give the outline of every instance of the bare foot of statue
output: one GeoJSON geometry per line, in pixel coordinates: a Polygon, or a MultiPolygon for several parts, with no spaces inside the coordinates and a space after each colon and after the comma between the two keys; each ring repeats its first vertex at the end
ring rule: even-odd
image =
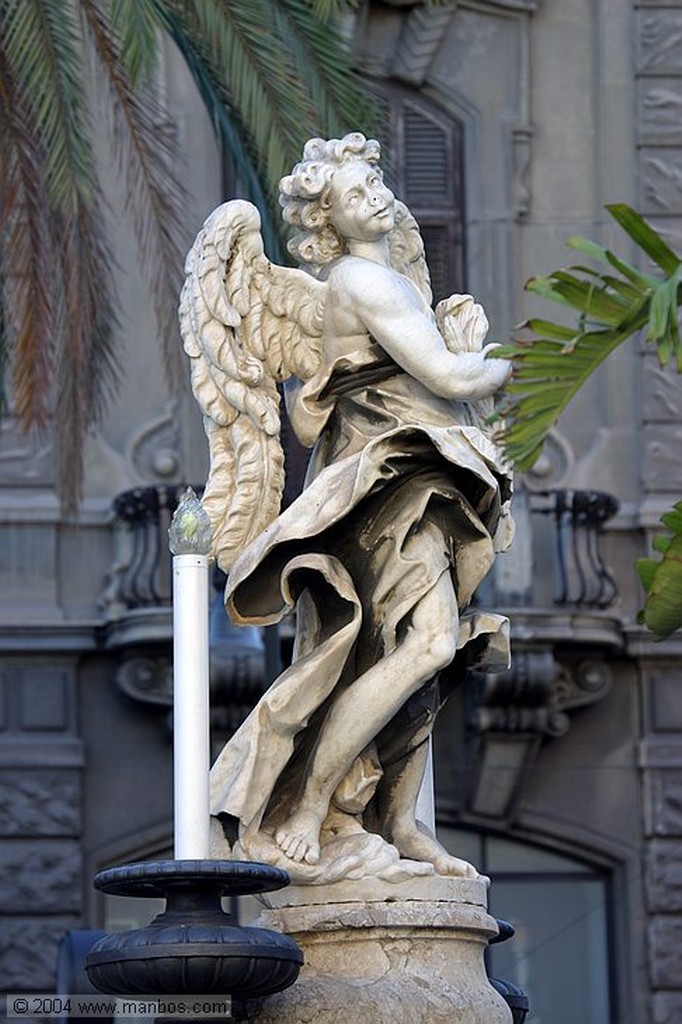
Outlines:
{"type": "Polygon", "coordinates": [[[478,873],[474,866],[465,861],[450,854],[446,850],[425,827],[418,822],[412,822],[408,824],[401,824],[393,828],[391,835],[391,840],[398,850],[402,857],[433,864],[436,874],[468,878],[478,878],[478,873]]]}
{"type": "Polygon", "coordinates": [[[285,855],[294,861],[315,864],[319,862],[320,856],[320,844],[319,839],[322,820],[316,813],[300,808],[285,821],[275,832],[275,839],[285,855]]]}

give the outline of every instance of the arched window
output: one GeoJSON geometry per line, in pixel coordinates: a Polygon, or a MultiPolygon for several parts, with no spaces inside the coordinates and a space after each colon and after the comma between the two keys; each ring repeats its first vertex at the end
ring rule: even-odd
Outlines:
{"type": "Polygon", "coordinates": [[[387,165],[387,179],[398,197],[406,203],[417,220],[424,240],[435,301],[465,289],[464,256],[464,203],[463,158],[464,133],[463,125],[423,98],[403,88],[375,84],[386,110],[389,127],[388,140],[382,145],[387,165]]]}
{"type": "Polygon", "coordinates": [[[578,1021],[594,1024],[610,1024],[616,1017],[610,982],[609,939],[609,875],[578,860],[511,839],[488,834],[443,827],[438,829],[439,840],[453,853],[471,862],[483,873],[491,876],[490,913],[497,918],[509,921],[517,931],[513,939],[490,947],[487,955],[489,975],[518,984],[529,998],[530,1011],[526,1024],[574,1024],[578,1021]]]}

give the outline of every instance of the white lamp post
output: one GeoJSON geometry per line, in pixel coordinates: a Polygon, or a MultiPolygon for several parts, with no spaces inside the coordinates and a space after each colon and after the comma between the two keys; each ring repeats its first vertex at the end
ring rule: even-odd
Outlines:
{"type": "Polygon", "coordinates": [[[102,936],[87,954],[85,965],[91,983],[108,994],[214,993],[221,997],[220,1015],[227,1021],[233,993],[241,999],[257,999],[290,986],[297,978],[304,958],[293,939],[263,928],[241,927],[221,907],[221,898],[271,891],[289,883],[285,871],[263,864],[209,860],[209,743],[208,576],[211,531],[207,514],[191,489],[187,489],[178,507],[168,534],[173,556],[174,656],[174,751],[175,859],[128,864],[98,872],[93,882],[100,891],[123,896],[163,896],[167,902],[166,910],[144,927],[102,936]]]}
{"type": "Polygon", "coordinates": [[[182,496],[169,530],[169,545],[173,556],[174,708],[174,828],[176,861],[209,858],[209,831],[210,825],[209,792],[210,744],[209,721],[209,592],[208,579],[211,530],[208,516],[192,489],[188,488],[182,496]]]}

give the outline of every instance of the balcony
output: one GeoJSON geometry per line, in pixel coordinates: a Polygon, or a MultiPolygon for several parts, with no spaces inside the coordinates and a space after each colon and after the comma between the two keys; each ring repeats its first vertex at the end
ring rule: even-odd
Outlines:
{"type": "MultiPolygon", "coordinates": [[[[116,657],[115,682],[130,699],[144,704],[170,708],[172,704],[172,613],[171,598],[172,562],[168,544],[168,528],[186,485],[136,488],[118,495],[113,504],[114,557],[99,604],[102,617],[101,644],[116,657]]],[[[276,675],[277,661],[271,637],[254,628],[237,628],[227,620],[222,599],[225,577],[216,568],[212,575],[213,596],[210,613],[212,725],[220,733],[231,733],[236,729],[261,694],[265,679],[276,675]]]]}
{"type": "MultiPolygon", "coordinates": [[[[615,581],[602,556],[599,539],[604,525],[619,510],[615,497],[599,491],[557,489],[518,493],[513,508],[517,529],[513,547],[495,566],[494,579],[483,589],[484,600],[493,597],[509,606],[531,609],[600,612],[613,607],[618,597],[615,581]]],[[[114,557],[99,604],[110,645],[126,640],[134,631],[136,624],[171,607],[171,565],[166,533],[185,485],[140,487],[120,494],[113,503],[114,557]]],[[[166,610],[163,621],[170,621],[166,610]]]]}
{"type": "Polygon", "coordinates": [[[595,643],[610,649],[622,649],[621,618],[613,611],[619,599],[615,580],[603,557],[601,540],[604,526],[618,511],[618,502],[612,495],[593,490],[555,489],[529,492],[523,490],[516,496],[513,506],[516,534],[512,549],[497,561],[490,579],[479,595],[481,602],[509,614],[512,624],[512,635],[519,641],[565,642],[572,645],[595,643]]]}
{"type": "MultiPolygon", "coordinates": [[[[473,776],[480,781],[469,802],[477,814],[508,815],[518,781],[511,778],[507,792],[485,796],[488,775],[498,761],[513,756],[520,772],[536,754],[541,741],[566,734],[572,709],[600,700],[611,686],[607,659],[623,649],[621,623],[613,609],[618,597],[614,579],[600,551],[603,527],[619,508],[613,496],[596,491],[561,489],[518,494],[513,511],[518,530],[513,548],[496,562],[495,570],[477,596],[477,603],[508,613],[512,624],[513,666],[508,673],[474,677],[466,699],[473,776]]],[[[115,656],[115,683],[134,701],[170,708],[172,704],[172,668],[171,561],[166,533],[184,485],[137,488],[117,496],[114,506],[115,555],[100,602],[102,645],[115,656]]],[[[223,575],[214,572],[210,628],[213,727],[222,738],[235,730],[290,654],[291,626],[261,630],[234,626],[227,620],[222,603],[223,575]]]]}

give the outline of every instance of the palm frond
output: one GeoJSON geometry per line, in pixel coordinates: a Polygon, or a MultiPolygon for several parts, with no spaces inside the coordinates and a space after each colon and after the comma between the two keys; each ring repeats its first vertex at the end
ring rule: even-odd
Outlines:
{"type": "Polygon", "coordinates": [[[317,127],[310,125],[310,134],[337,135],[353,130],[363,131],[367,135],[376,134],[381,126],[376,106],[368,97],[366,84],[361,82],[353,65],[352,53],[335,24],[319,16],[311,16],[310,3],[305,0],[282,0],[273,4],[277,31],[317,108],[317,127]]]}
{"type": "Polygon", "coordinates": [[[246,197],[256,205],[261,213],[263,234],[266,250],[272,259],[281,260],[282,254],[279,237],[281,218],[273,216],[273,206],[263,189],[257,170],[257,159],[249,144],[248,133],[241,124],[222,83],[216,76],[212,67],[203,57],[195,38],[191,37],[183,20],[164,3],[154,0],[161,24],[177,47],[194,81],[217,134],[232,157],[237,175],[246,193],[246,197]]]}
{"type": "Polygon", "coordinates": [[[78,27],[73,4],[60,0],[9,0],[2,8],[3,48],[7,64],[23,99],[30,130],[40,142],[44,156],[46,181],[54,203],[64,210],[76,206],[82,196],[90,196],[94,181],[94,164],[85,108],[85,84],[82,78],[78,36],[78,27]]]}
{"type": "Polygon", "coordinates": [[[34,140],[26,129],[21,97],[17,94],[3,54],[0,49],[0,132],[3,142],[0,152],[0,307],[2,311],[2,356],[3,378],[11,350],[13,406],[14,412],[26,430],[32,426],[45,427],[50,411],[50,383],[56,328],[56,305],[52,275],[46,271],[54,260],[55,241],[50,232],[51,212],[43,175],[41,153],[36,151],[34,140]]]}
{"type": "Polygon", "coordinates": [[[646,338],[656,344],[660,361],[664,364],[674,358],[678,369],[682,371],[682,351],[677,324],[682,282],[682,262],[653,229],[636,212],[622,205],[608,207],[609,211],[630,236],[667,274],[663,278],[640,271],[598,244],[582,238],[569,239],[569,246],[609,266],[608,272],[601,273],[587,267],[574,267],[531,280],[526,287],[532,292],[577,312],[579,320],[573,328],[544,319],[532,319],[520,326],[531,331],[532,338],[519,338],[498,352],[513,361],[514,373],[501,414],[507,420],[504,436],[507,453],[521,469],[528,469],[539,455],[546,436],[577,392],[612,352],[643,328],[647,328],[646,338]]]}
{"type": "Polygon", "coordinates": [[[236,161],[238,173],[261,210],[271,253],[276,256],[277,186],[310,135],[338,135],[351,128],[369,128],[368,105],[352,74],[352,57],[339,34],[337,17],[354,3],[313,0],[0,0],[0,127],[3,143],[0,159],[0,347],[11,347],[12,401],[27,428],[52,418],[59,435],[61,492],[73,507],[81,487],[83,439],[118,382],[113,343],[115,301],[111,258],[103,231],[104,205],[97,176],[89,120],[92,80],[103,86],[118,159],[126,177],[126,192],[144,269],[148,270],[171,387],[185,376],[176,335],[177,276],[181,270],[181,196],[172,177],[173,147],[163,131],[166,121],[153,92],[161,32],[170,35],[191,72],[217,129],[236,161]],[[87,76],[88,55],[96,68],[87,76]]]}
{"type": "Polygon", "coordinates": [[[653,544],[655,548],[663,557],[659,559],[640,559],[635,565],[647,595],[645,603],[638,619],[660,638],[665,638],[682,626],[682,500],[660,519],[669,532],[658,536],[653,544]]]}
{"type": "Polygon", "coordinates": [[[625,204],[609,204],[606,208],[610,214],[642,251],[646,253],[666,274],[672,274],[679,267],[680,258],[667,244],[661,236],[635,211],[625,204]]]}
{"type": "Polygon", "coordinates": [[[159,50],[159,21],[157,7],[154,0],[111,0],[110,19],[110,32],[119,42],[118,57],[121,71],[133,90],[143,86],[149,86],[158,64],[159,50]]]}
{"type": "Polygon", "coordinates": [[[272,212],[277,213],[277,188],[280,178],[300,156],[304,142],[313,135],[331,135],[355,128],[372,129],[371,106],[352,69],[352,55],[335,25],[323,23],[306,0],[253,0],[249,3],[224,3],[219,0],[166,0],[157,0],[167,23],[174,22],[177,42],[178,30],[184,38],[183,55],[191,48],[200,62],[203,94],[211,93],[211,113],[217,123],[215,96],[243,140],[243,151],[251,159],[272,212]],[[211,90],[206,89],[206,78],[213,84],[211,90]]]}
{"type": "Polygon", "coordinates": [[[268,0],[253,0],[249,4],[223,3],[218,0],[195,0],[181,4],[188,33],[213,71],[215,78],[223,82],[233,110],[238,113],[241,125],[246,128],[265,189],[274,197],[278,181],[289,167],[291,146],[299,153],[306,138],[306,129],[314,120],[314,108],[302,85],[301,80],[292,74],[290,62],[282,51],[279,40],[272,30],[272,14],[268,0]]]}
{"type": "Polygon", "coordinates": [[[123,69],[122,42],[115,37],[95,0],[80,0],[86,38],[93,48],[98,76],[109,87],[104,91],[108,101],[107,120],[114,122],[112,136],[120,169],[125,178],[127,198],[140,251],[143,272],[148,275],[161,341],[167,378],[172,391],[179,393],[187,375],[179,339],[176,310],[184,248],[183,215],[187,198],[171,170],[174,153],[168,130],[168,119],[148,87],[134,90],[123,69]]]}
{"type": "Polygon", "coordinates": [[[31,223],[31,236],[16,239],[28,276],[8,294],[16,328],[10,332],[13,400],[27,428],[44,422],[48,409],[53,412],[58,439],[59,485],[66,510],[73,510],[80,498],[83,470],[82,452],[85,435],[99,409],[98,398],[116,385],[112,341],[115,319],[109,295],[112,260],[102,234],[103,204],[97,182],[85,99],[87,92],[83,78],[82,43],[75,5],[67,0],[10,0],[0,8],[2,53],[7,78],[13,83],[17,169],[21,171],[12,227],[31,223]],[[28,180],[31,159],[41,168],[40,179],[28,180]],[[51,332],[48,340],[38,315],[51,332]],[[42,229],[37,224],[38,216],[44,220],[42,229]],[[37,359],[35,370],[28,364],[37,359]]]}
{"type": "Polygon", "coordinates": [[[321,21],[326,22],[341,15],[347,10],[359,7],[359,0],[312,0],[312,9],[315,16],[321,21]]]}
{"type": "Polygon", "coordinates": [[[74,513],[81,499],[83,473],[83,450],[89,428],[99,420],[105,404],[118,385],[118,367],[112,342],[112,329],[116,321],[109,293],[102,289],[102,265],[108,263],[101,216],[84,203],[72,216],[69,233],[65,234],[62,246],[62,283],[65,300],[64,321],[58,362],[56,387],[57,397],[54,420],[57,440],[57,468],[63,507],[68,514],[74,513]]]}

